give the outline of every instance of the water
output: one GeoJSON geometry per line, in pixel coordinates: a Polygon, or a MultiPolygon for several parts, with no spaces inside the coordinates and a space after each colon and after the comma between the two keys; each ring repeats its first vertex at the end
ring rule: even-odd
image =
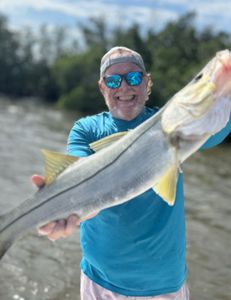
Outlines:
{"type": "MultiPolygon", "coordinates": [[[[213,299],[226,300],[231,300],[231,217],[231,208],[230,204],[231,192],[231,155],[230,146],[223,145],[194,155],[184,166],[186,180],[185,184],[188,250],[189,283],[192,299],[209,300],[213,299]]],[[[19,105],[9,101],[0,100],[0,208],[1,214],[14,207],[36,190],[30,183],[30,178],[33,173],[43,174],[43,162],[39,149],[44,148],[64,152],[68,133],[77,115],[61,112],[53,108],[39,104],[33,101],[26,101],[19,105]]],[[[54,242],[38,236],[34,229],[20,240],[16,242],[0,264],[0,300],[66,300],[79,300],[79,263],[81,255],[79,240],[79,232],[78,228],[72,237],[54,242]]]]}

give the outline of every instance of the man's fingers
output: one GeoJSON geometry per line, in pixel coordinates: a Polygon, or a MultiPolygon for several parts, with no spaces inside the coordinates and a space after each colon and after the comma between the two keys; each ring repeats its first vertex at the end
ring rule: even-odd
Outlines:
{"type": "Polygon", "coordinates": [[[70,215],[67,220],[66,225],[65,231],[63,233],[63,237],[67,237],[73,234],[76,228],[77,224],[79,224],[79,219],[76,215],[72,214],[74,215],[70,215]]]}
{"type": "Polygon", "coordinates": [[[47,235],[48,239],[54,241],[62,237],[66,227],[66,220],[59,220],[55,222],[57,223],[56,224],[54,228],[51,233],[47,235]]]}
{"type": "Polygon", "coordinates": [[[56,221],[52,222],[51,222],[45,225],[38,228],[37,230],[40,235],[49,235],[54,229],[56,225],[56,221]]]}
{"type": "Polygon", "coordinates": [[[85,220],[89,219],[95,216],[99,212],[95,212],[91,214],[80,220],[77,216],[78,215],[73,214],[68,217],[67,220],[60,220],[52,222],[49,223],[39,228],[38,229],[39,234],[47,236],[49,240],[55,241],[56,240],[60,238],[65,238],[73,234],[75,230],[77,225],[81,222],[85,220]]]}
{"type": "Polygon", "coordinates": [[[43,187],[45,184],[45,178],[42,176],[36,174],[32,176],[31,179],[32,183],[38,187],[39,188],[43,187]]]}

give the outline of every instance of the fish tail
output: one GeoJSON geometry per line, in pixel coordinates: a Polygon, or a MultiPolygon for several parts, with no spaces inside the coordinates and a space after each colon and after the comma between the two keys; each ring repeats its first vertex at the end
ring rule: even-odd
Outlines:
{"type": "Polygon", "coordinates": [[[4,255],[8,250],[14,242],[16,240],[20,237],[20,235],[28,229],[27,227],[27,223],[26,222],[22,222],[23,216],[25,219],[25,216],[27,212],[28,202],[32,202],[36,203],[33,197],[29,198],[20,205],[3,215],[0,215],[0,261],[4,255]]]}

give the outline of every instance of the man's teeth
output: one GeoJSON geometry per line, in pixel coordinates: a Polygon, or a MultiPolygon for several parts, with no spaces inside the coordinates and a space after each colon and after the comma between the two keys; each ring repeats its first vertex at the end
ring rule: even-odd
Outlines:
{"type": "Polygon", "coordinates": [[[133,94],[132,96],[126,97],[117,97],[118,100],[123,101],[130,101],[134,99],[135,97],[133,94]]]}

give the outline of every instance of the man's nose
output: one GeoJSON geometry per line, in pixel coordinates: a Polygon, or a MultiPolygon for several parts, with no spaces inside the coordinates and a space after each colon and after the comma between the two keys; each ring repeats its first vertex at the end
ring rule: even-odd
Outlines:
{"type": "Polygon", "coordinates": [[[128,84],[124,78],[123,79],[119,88],[122,89],[130,89],[130,85],[128,84]]]}

